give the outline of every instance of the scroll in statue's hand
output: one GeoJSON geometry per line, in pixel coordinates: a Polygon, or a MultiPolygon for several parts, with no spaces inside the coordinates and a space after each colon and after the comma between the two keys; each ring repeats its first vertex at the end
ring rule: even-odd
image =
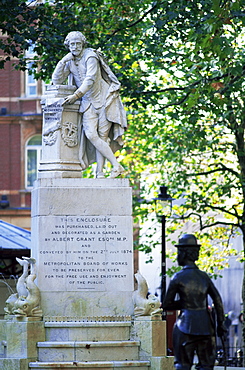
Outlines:
{"type": "Polygon", "coordinates": [[[74,94],[72,95],[68,95],[68,96],[64,98],[64,100],[62,104],[62,106],[66,104],[73,104],[78,98],[78,96],[74,94]]]}

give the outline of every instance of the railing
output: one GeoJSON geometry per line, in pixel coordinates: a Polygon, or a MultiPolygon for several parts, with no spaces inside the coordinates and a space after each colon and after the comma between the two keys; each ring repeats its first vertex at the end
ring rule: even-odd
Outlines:
{"type": "Polygon", "coordinates": [[[217,366],[226,366],[224,365],[231,367],[243,367],[243,351],[241,348],[237,349],[237,347],[226,347],[226,354],[225,354],[223,349],[218,349],[217,352],[216,361],[217,359],[217,366]]]}

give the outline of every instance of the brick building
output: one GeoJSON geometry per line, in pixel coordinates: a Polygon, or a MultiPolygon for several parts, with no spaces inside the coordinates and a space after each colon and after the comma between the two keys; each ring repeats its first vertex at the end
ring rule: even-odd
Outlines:
{"type": "MultiPolygon", "coordinates": [[[[13,59],[5,63],[5,68],[0,70],[0,219],[26,229],[30,229],[31,191],[36,176],[37,166],[41,152],[41,141],[42,119],[40,102],[40,98],[42,93],[42,83],[37,81],[27,72],[18,71],[13,68],[13,59]]],[[[30,49],[29,53],[30,61],[32,53],[30,49]]]]}

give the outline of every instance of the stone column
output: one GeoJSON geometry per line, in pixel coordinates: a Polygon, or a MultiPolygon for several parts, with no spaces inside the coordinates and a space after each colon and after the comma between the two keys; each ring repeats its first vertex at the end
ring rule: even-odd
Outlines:
{"type": "Polygon", "coordinates": [[[78,158],[79,148],[79,128],[80,116],[78,112],[79,110],[79,101],[78,101],[71,105],[67,104],[63,106],[62,105],[65,96],[72,94],[75,90],[75,86],[61,85],[49,85],[41,101],[43,113],[42,158],[39,169],[39,178],[46,177],[81,177],[81,171],[82,169],[78,158]]]}

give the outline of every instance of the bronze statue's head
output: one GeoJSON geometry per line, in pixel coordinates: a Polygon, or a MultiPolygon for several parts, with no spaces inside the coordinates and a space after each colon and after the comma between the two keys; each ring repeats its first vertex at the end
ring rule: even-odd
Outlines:
{"type": "Polygon", "coordinates": [[[179,240],[179,244],[175,245],[178,249],[178,247],[187,246],[185,247],[190,246],[188,247],[196,246],[200,247],[200,244],[197,243],[197,241],[196,237],[192,234],[183,234],[179,240]]]}
{"type": "Polygon", "coordinates": [[[197,259],[198,261],[200,246],[201,245],[197,243],[197,241],[196,237],[192,234],[183,234],[179,240],[179,244],[175,245],[178,249],[178,262],[180,266],[184,265],[186,261],[195,262],[197,259]]]}

